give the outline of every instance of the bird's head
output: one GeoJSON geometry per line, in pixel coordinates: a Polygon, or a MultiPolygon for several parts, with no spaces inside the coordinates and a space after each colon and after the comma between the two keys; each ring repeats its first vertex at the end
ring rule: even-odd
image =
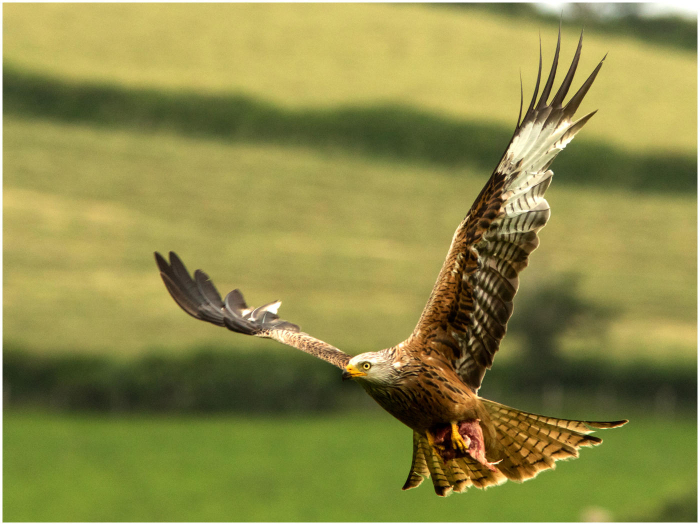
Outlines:
{"type": "Polygon", "coordinates": [[[393,382],[398,374],[397,368],[393,364],[393,356],[389,353],[385,351],[379,352],[367,352],[353,357],[346,366],[342,375],[343,379],[355,379],[372,383],[385,384],[389,384],[393,382]]]}

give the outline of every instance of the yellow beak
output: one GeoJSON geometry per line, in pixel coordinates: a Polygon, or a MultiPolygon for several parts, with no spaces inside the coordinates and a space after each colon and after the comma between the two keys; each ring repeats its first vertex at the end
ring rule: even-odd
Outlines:
{"type": "Polygon", "coordinates": [[[345,368],[342,374],[342,379],[345,380],[367,375],[366,373],[359,370],[352,364],[348,364],[345,368]]]}

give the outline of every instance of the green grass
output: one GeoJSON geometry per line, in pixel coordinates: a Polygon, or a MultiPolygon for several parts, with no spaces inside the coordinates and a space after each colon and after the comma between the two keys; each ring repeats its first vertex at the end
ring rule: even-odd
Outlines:
{"type": "Polygon", "coordinates": [[[202,417],[127,417],[63,416],[9,412],[4,416],[4,520],[9,521],[492,521],[578,521],[593,508],[602,508],[613,520],[653,516],[667,501],[696,491],[696,423],[692,420],[660,420],[636,418],[624,428],[602,432],[603,446],[583,450],[578,460],[560,463],[555,469],[521,485],[511,483],[482,492],[476,489],[441,500],[434,494],[430,480],[409,493],[399,490],[407,475],[411,454],[410,431],[389,418],[356,413],[332,417],[295,419],[282,418],[202,417]]]}
{"type": "MultiPolygon", "coordinates": [[[[353,353],[390,346],[409,335],[429,294],[455,228],[487,178],[466,168],[458,178],[452,169],[371,160],[332,152],[318,153],[302,148],[219,143],[215,141],[6,118],[4,145],[4,338],[18,346],[41,352],[68,351],[108,352],[114,355],[135,355],[157,346],[179,350],[206,343],[219,347],[235,342],[231,333],[187,319],[175,306],[158,278],[151,251],[177,250],[191,268],[203,267],[223,292],[239,286],[252,304],[282,298],[282,314],[311,333],[353,353]]],[[[556,184],[559,179],[576,175],[558,172],[547,195],[554,215],[541,234],[542,242],[522,280],[523,292],[555,272],[574,271],[582,274],[580,288],[587,298],[611,306],[618,313],[603,355],[615,359],[695,360],[696,332],[695,261],[696,204],[694,195],[648,195],[615,190],[574,188],[556,184]]],[[[580,352],[582,342],[572,339],[562,344],[572,352],[580,352]]],[[[507,337],[502,355],[512,354],[518,346],[507,337]]],[[[259,349],[269,342],[245,339],[245,345],[259,349]]],[[[583,348],[589,356],[597,349],[583,348]]]]}
{"type": "MultiPolygon", "coordinates": [[[[126,87],[244,94],[290,108],[354,106],[391,102],[457,118],[514,127],[518,110],[520,86],[518,72],[522,71],[526,95],[533,89],[537,66],[538,34],[542,30],[544,61],[550,63],[555,43],[555,30],[538,23],[479,10],[438,9],[423,5],[175,4],[12,4],[4,9],[4,61],[20,68],[74,81],[94,81],[126,87]]],[[[576,86],[607,52],[606,65],[582,111],[601,108],[596,125],[585,130],[588,137],[634,153],[664,152],[695,157],[697,138],[696,103],[697,55],[691,51],[652,46],[631,38],[596,33],[595,27],[588,28],[576,86]]],[[[578,30],[563,29],[562,61],[568,65],[578,38],[578,30]]]]}
{"type": "MultiPolygon", "coordinates": [[[[29,73],[5,64],[3,72],[3,100],[5,117],[40,118],[69,123],[80,123],[110,128],[171,132],[187,137],[209,137],[228,142],[248,142],[312,147],[323,152],[328,150],[343,151],[350,154],[453,168],[456,177],[465,166],[487,173],[493,169],[512,133],[512,127],[440,116],[393,103],[327,108],[289,109],[264,100],[242,95],[210,95],[193,92],[165,91],[154,89],[132,89],[90,82],[80,83],[29,73]]],[[[630,152],[614,148],[604,142],[587,139],[583,133],[576,145],[557,161],[557,169],[577,175],[560,179],[560,184],[590,187],[620,188],[637,192],[658,193],[692,193],[697,189],[697,163],[695,157],[664,152],[630,152]]]]}

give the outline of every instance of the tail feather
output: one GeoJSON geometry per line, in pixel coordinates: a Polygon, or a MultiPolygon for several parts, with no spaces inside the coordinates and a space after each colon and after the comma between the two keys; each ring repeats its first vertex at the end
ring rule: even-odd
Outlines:
{"type": "Polygon", "coordinates": [[[493,412],[498,412],[508,417],[519,421],[532,420],[538,421],[556,427],[560,427],[580,433],[587,434],[594,431],[593,429],[602,429],[615,428],[626,424],[629,420],[622,420],[610,422],[570,420],[550,417],[518,410],[492,401],[482,399],[492,416],[494,416],[493,412]]]}
{"type": "Polygon", "coordinates": [[[413,436],[413,455],[411,468],[407,480],[401,490],[406,490],[417,487],[422,483],[423,479],[430,476],[430,472],[427,465],[424,452],[424,449],[421,443],[421,435],[417,432],[414,431],[413,436]]]}
{"type": "Polygon", "coordinates": [[[533,477],[543,470],[554,468],[554,461],[578,456],[576,449],[567,443],[559,441],[549,435],[550,434],[534,426],[524,430],[505,420],[495,420],[494,424],[499,445],[504,459],[498,466],[510,479],[520,482],[533,477]]]}
{"type": "MultiPolygon", "coordinates": [[[[497,467],[511,480],[520,482],[535,476],[542,470],[554,467],[555,459],[550,452],[556,452],[553,450],[545,452],[546,448],[552,444],[547,445],[538,451],[529,441],[530,436],[521,430],[506,422],[494,423],[497,433],[498,445],[500,449],[502,461],[497,467]]],[[[560,453],[568,453],[575,456],[576,451],[565,445],[560,453]]]]}
{"type": "Polygon", "coordinates": [[[578,448],[585,446],[594,446],[603,442],[599,437],[587,435],[595,429],[615,428],[624,425],[628,420],[607,422],[568,420],[549,417],[525,412],[481,398],[495,431],[493,442],[486,444],[486,454],[489,461],[494,461],[495,471],[470,456],[456,458],[445,461],[429,444],[426,435],[414,431],[413,442],[413,458],[410,473],[402,490],[418,487],[427,476],[432,478],[435,491],[439,496],[446,496],[453,492],[462,492],[471,486],[482,488],[500,484],[508,480],[520,482],[533,478],[541,471],[555,468],[555,461],[578,457],[578,448]]]}
{"type": "Polygon", "coordinates": [[[536,476],[540,471],[555,468],[555,461],[578,457],[578,448],[594,446],[603,443],[600,438],[588,435],[595,428],[613,428],[626,424],[626,420],[611,422],[602,422],[559,419],[521,411],[490,401],[481,399],[489,414],[496,432],[497,448],[501,449],[503,460],[497,467],[510,479],[521,482],[536,476]]]}
{"type": "Polygon", "coordinates": [[[419,486],[425,477],[431,477],[433,482],[436,494],[444,497],[449,495],[453,492],[462,492],[472,485],[481,488],[503,483],[509,478],[498,470],[492,471],[470,457],[455,458],[445,462],[440,455],[435,452],[424,435],[414,431],[414,443],[413,460],[407,480],[403,487],[403,491],[419,486]]]}
{"type": "MultiPolygon", "coordinates": [[[[509,436],[514,443],[515,451],[519,452],[523,459],[527,459],[530,454],[537,456],[553,456],[556,460],[560,457],[577,457],[576,445],[583,439],[589,437],[563,430],[559,427],[555,427],[544,423],[535,424],[531,421],[519,421],[500,416],[493,419],[499,438],[499,442],[503,442],[499,436],[509,436]]],[[[590,438],[598,440],[598,438],[590,438]]]]}
{"type": "Polygon", "coordinates": [[[470,457],[461,457],[454,460],[470,477],[471,482],[475,487],[483,489],[489,486],[503,484],[508,478],[499,470],[491,470],[470,457]]]}
{"type": "Polygon", "coordinates": [[[462,467],[456,459],[454,459],[449,462],[448,468],[451,474],[451,479],[453,490],[456,492],[463,492],[470,486],[473,484],[470,475],[462,467]]]}
{"type": "Polygon", "coordinates": [[[434,452],[426,439],[420,441],[427,459],[427,465],[432,478],[436,495],[444,497],[450,495],[452,491],[452,486],[454,482],[449,481],[445,472],[447,467],[440,456],[434,452]]]}
{"type": "MultiPolygon", "coordinates": [[[[520,482],[533,477],[541,470],[547,468],[551,468],[549,464],[544,465],[523,463],[520,455],[512,446],[516,442],[511,439],[509,443],[503,443],[502,452],[502,459],[497,468],[509,479],[513,481],[520,482]]],[[[553,461],[550,462],[553,466],[553,461]]]]}

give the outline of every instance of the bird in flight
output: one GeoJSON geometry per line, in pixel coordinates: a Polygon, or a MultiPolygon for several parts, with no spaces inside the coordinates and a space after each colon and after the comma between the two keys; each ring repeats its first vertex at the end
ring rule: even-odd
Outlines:
{"type": "Polygon", "coordinates": [[[596,111],[575,120],[574,115],[601,68],[602,60],[574,95],[563,105],[579,62],[583,33],[580,39],[572,63],[558,90],[548,103],[554,82],[560,49],[560,32],[551,70],[538,100],[542,68],[541,48],[535,92],[524,116],[522,90],[519,120],[510,143],[491,176],[456,231],[444,263],[428,301],[412,334],[404,341],[388,349],[352,356],[301,331],[299,326],[278,317],[279,300],[256,308],[249,307],[238,289],[231,291],[223,300],[205,272],[197,269],[192,277],[178,256],[170,251],[169,262],[156,251],[155,258],[167,290],[182,309],[195,318],[221,326],[238,333],[272,339],[311,354],[341,368],[343,378],[357,381],[382,408],[413,430],[413,457],[404,490],[419,486],[425,477],[431,477],[437,494],[444,497],[472,486],[483,488],[510,480],[521,482],[555,466],[556,460],[577,457],[579,447],[601,444],[600,438],[589,435],[594,429],[614,428],[626,424],[626,420],[607,422],[567,420],[524,412],[477,396],[485,371],[491,367],[513,309],[513,300],[519,285],[519,276],[539,242],[537,233],[549,220],[550,208],[544,196],[554,174],[548,166],[596,111]]]}

